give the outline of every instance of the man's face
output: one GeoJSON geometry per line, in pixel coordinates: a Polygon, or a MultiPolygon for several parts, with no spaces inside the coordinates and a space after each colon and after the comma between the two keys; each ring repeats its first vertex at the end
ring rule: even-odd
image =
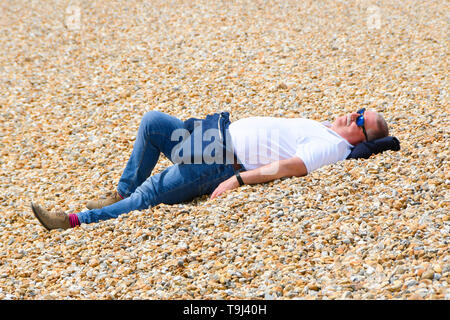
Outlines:
{"type": "MultiPolygon", "coordinates": [[[[364,135],[363,128],[356,124],[356,120],[361,114],[354,112],[339,117],[335,119],[333,123],[333,127],[337,129],[339,133],[343,136],[348,140],[357,141],[364,141],[366,140],[364,135]]],[[[370,129],[376,129],[376,121],[377,113],[373,111],[367,110],[364,113],[364,125],[366,132],[370,129]]]]}

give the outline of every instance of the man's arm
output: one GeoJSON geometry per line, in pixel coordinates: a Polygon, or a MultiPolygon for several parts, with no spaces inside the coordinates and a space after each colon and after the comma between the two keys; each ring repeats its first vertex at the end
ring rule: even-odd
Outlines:
{"type": "MultiPolygon", "coordinates": [[[[304,176],[308,173],[306,167],[302,160],[298,157],[293,157],[288,159],[277,161],[261,167],[252,170],[246,171],[240,173],[242,179],[245,184],[255,184],[269,182],[280,178],[297,176],[296,177],[304,176]]],[[[211,196],[211,200],[226,191],[231,190],[239,186],[236,176],[233,176],[222,182],[214,191],[211,196]]]]}

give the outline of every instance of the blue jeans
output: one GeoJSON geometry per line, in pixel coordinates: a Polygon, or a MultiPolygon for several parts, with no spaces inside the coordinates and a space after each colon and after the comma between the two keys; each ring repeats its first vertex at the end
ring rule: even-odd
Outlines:
{"type": "Polygon", "coordinates": [[[172,131],[183,127],[183,122],[175,117],[158,111],[150,111],[144,115],[141,121],[131,155],[118,184],[117,191],[124,199],[106,207],[81,212],[77,214],[80,223],[92,223],[117,217],[121,214],[136,210],[143,210],[161,203],[168,204],[174,204],[189,201],[198,196],[212,193],[219,184],[235,174],[235,170],[232,164],[220,164],[216,163],[210,164],[175,164],[169,167],[162,172],[151,176],[151,173],[157,162],[161,151],[173,162],[171,158],[172,148],[180,142],[171,140],[172,131]]]}

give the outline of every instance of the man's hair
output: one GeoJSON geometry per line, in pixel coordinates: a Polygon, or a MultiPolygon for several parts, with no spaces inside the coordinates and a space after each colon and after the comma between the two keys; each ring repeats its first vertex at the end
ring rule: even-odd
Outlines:
{"type": "Polygon", "coordinates": [[[389,129],[387,124],[385,120],[381,114],[377,114],[376,120],[377,128],[375,129],[367,129],[367,134],[369,142],[370,141],[378,139],[389,136],[389,129]]]}

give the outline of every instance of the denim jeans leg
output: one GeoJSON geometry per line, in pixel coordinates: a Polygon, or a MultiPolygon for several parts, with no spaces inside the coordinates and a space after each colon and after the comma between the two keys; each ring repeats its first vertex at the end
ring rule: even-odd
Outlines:
{"type": "Polygon", "coordinates": [[[81,223],[92,223],[117,217],[122,214],[137,210],[143,210],[161,203],[170,204],[174,204],[189,201],[200,195],[211,193],[220,182],[224,181],[234,174],[234,170],[232,165],[218,164],[176,164],[169,167],[163,171],[150,177],[143,183],[128,197],[109,206],[99,209],[90,210],[78,213],[78,218],[81,223]]]}
{"type": "Polygon", "coordinates": [[[171,141],[172,132],[176,129],[183,128],[183,122],[177,118],[159,111],[149,111],[143,117],[140,124],[131,155],[119,181],[117,190],[121,196],[125,198],[129,196],[149,177],[159,158],[160,152],[162,152],[170,159],[171,150],[179,141],[171,141]]]}

